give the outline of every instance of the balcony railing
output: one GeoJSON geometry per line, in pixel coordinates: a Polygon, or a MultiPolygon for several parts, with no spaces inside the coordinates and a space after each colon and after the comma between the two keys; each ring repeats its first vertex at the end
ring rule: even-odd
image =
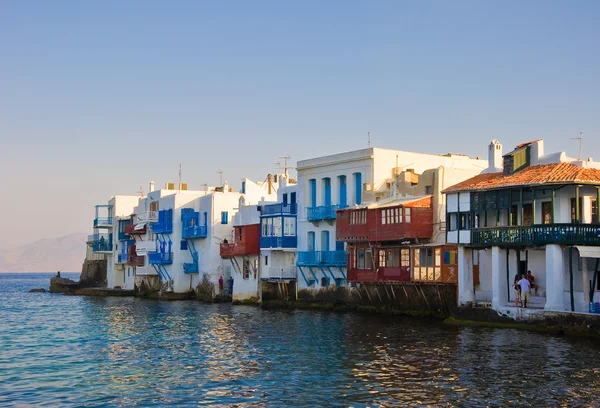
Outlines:
{"type": "Polygon", "coordinates": [[[585,245],[600,246],[600,224],[548,224],[544,225],[522,226],[482,228],[471,230],[471,245],[483,247],[488,246],[512,246],[556,244],[567,245],[585,245]]]}
{"type": "Polygon", "coordinates": [[[264,236],[260,238],[260,248],[271,248],[275,249],[280,248],[284,249],[287,248],[297,248],[297,236],[286,236],[282,237],[274,236],[264,236]]]}
{"type": "Polygon", "coordinates": [[[94,223],[93,224],[94,228],[109,228],[113,226],[113,217],[99,217],[94,219],[94,223]]]}
{"type": "Polygon", "coordinates": [[[172,264],[173,262],[173,253],[171,252],[150,252],[149,255],[149,263],[155,265],[159,265],[172,264]]]}
{"type": "Polygon", "coordinates": [[[112,240],[113,235],[112,234],[95,234],[89,237],[88,238],[89,244],[91,245],[93,252],[112,252],[113,243],[112,240]]]}
{"type": "Polygon", "coordinates": [[[135,213],[134,222],[135,224],[144,223],[149,223],[158,222],[158,212],[156,211],[146,211],[136,214],[135,213]]]}
{"type": "Polygon", "coordinates": [[[292,265],[288,265],[286,266],[273,266],[265,267],[261,272],[261,279],[296,279],[296,267],[292,265]]]}
{"type": "Polygon", "coordinates": [[[140,256],[146,255],[147,254],[151,252],[157,252],[157,242],[155,241],[138,241],[136,244],[136,254],[140,256]]]}
{"type": "Polygon", "coordinates": [[[184,227],[182,233],[182,237],[183,239],[187,239],[206,238],[207,236],[207,226],[205,225],[194,225],[192,226],[184,227]]]}
{"type": "Polygon", "coordinates": [[[327,206],[307,207],[307,218],[309,221],[336,220],[336,211],[343,208],[339,205],[325,205],[327,206]]]}
{"type": "Polygon", "coordinates": [[[131,266],[135,266],[137,267],[144,266],[144,256],[132,255],[128,255],[127,258],[127,264],[131,266]]]}
{"type": "Polygon", "coordinates": [[[146,223],[139,223],[141,224],[128,225],[124,227],[124,233],[127,234],[131,235],[140,234],[144,234],[147,232],[147,228],[146,223]]]}
{"type": "Polygon", "coordinates": [[[262,206],[261,213],[263,216],[267,215],[271,215],[288,214],[292,215],[297,213],[297,204],[281,203],[275,204],[270,204],[262,206]]]}
{"type": "Polygon", "coordinates": [[[347,265],[347,251],[298,251],[297,266],[338,266],[342,267],[347,265]]]}
{"type": "Polygon", "coordinates": [[[259,250],[256,252],[248,245],[244,242],[240,242],[236,243],[220,243],[220,256],[223,258],[227,258],[236,256],[253,255],[257,255],[261,252],[259,250]]]}
{"type": "Polygon", "coordinates": [[[193,262],[191,263],[184,263],[183,265],[183,269],[185,274],[192,274],[199,273],[199,267],[198,262],[193,262]]]}

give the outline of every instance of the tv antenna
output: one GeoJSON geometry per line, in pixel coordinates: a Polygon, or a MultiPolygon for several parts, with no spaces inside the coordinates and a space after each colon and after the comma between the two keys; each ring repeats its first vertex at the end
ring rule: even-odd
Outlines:
{"type": "MultiPolygon", "coordinates": [[[[279,159],[283,159],[284,161],[284,174],[286,179],[288,179],[288,168],[289,170],[288,163],[288,159],[292,158],[291,157],[290,155],[286,155],[284,156],[279,156],[279,159]]],[[[279,163],[278,163],[279,165],[281,164],[279,163]]]]}
{"type": "Polygon", "coordinates": [[[368,146],[370,149],[371,145],[371,136],[369,131],[368,133],[368,146]]]}
{"type": "Polygon", "coordinates": [[[179,193],[181,191],[181,187],[182,183],[181,184],[182,176],[182,167],[180,163],[179,166],[179,172],[178,177],[179,175],[178,189],[179,193]]]}
{"type": "Polygon", "coordinates": [[[579,142],[578,153],[577,160],[580,161],[581,159],[582,142],[583,136],[582,137],[582,132],[579,132],[579,136],[575,138],[569,138],[572,140],[578,140],[579,142]]]}
{"type": "Polygon", "coordinates": [[[223,185],[223,180],[222,182],[223,175],[223,171],[219,170],[221,171],[217,171],[217,174],[219,174],[219,184],[220,182],[219,186],[222,187],[223,185]]]}
{"type": "Polygon", "coordinates": [[[138,191],[138,192],[142,198],[144,197],[144,193],[142,185],[140,185],[140,187],[138,191]]]}

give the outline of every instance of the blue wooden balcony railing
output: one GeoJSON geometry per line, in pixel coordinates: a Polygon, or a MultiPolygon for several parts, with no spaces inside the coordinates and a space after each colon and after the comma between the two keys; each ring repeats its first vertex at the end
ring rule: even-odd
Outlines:
{"type": "Polygon", "coordinates": [[[94,223],[93,224],[94,228],[111,227],[112,227],[113,223],[113,217],[98,217],[94,219],[94,223]]]}
{"type": "Polygon", "coordinates": [[[520,226],[502,227],[480,228],[471,230],[471,245],[476,247],[495,246],[506,246],[541,245],[555,244],[566,245],[581,245],[600,246],[600,224],[546,224],[544,225],[520,226]]]}
{"type": "Polygon", "coordinates": [[[286,236],[282,237],[274,236],[262,236],[260,239],[260,248],[272,248],[274,249],[279,248],[285,249],[284,248],[297,248],[297,236],[286,236]]]}
{"type": "Polygon", "coordinates": [[[343,267],[347,265],[347,251],[298,251],[297,264],[299,266],[336,266],[343,267]]]}
{"type": "Polygon", "coordinates": [[[182,231],[182,238],[185,239],[206,238],[207,236],[207,226],[205,225],[194,225],[192,226],[184,227],[182,231]]]}
{"type": "Polygon", "coordinates": [[[167,210],[160,210],[158,213],[158,221],[152,225],[152,231],[157,234],[171,234],[173,230],[173,212],[172,208],[167,210]]]}
{"type": "Polygon", "coordinates": [[[113,247],[113,233],[107,234],[94,234],[92,237],[91,244],[93,252],[111,252],[113,247]]]}
{"type": "Polygon", "coordinates": [[[149,255],[149,263],[152,265],[159,265],[172,264],[173,262],[173,253],[171,252],[150,252],[149,255]]]}
{"type": "Polygon", "coordinates": [[[269,215],[288,214],[292,215],[297,213],[297,204],[283,203],[278,203],[276,204],[270,204],[262,206],[261,213],[262,216],[269,215]]]}
{"type": "Polygon", "coordinates": [[[185,274],[192,274],[199,273],[199,266],[197,261],[193,261],[195,262],[188,263],[184,263],[183,265],[183,269],[185,274]]]}
{"type": "Polygon", "coordinates": [[[343,208],[339,205],[324,205],[326,206],[307,207],[307,218],[309,221],[336,220],[336,211],[343,208]]]}

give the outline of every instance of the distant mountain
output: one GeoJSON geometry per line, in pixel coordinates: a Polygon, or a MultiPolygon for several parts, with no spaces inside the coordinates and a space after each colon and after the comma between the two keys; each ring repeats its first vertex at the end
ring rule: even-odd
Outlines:
{"type": "Polygon", "coordinates": [[[59,270],[66,272],[80,272],[86,253],[86,243],[87,235],[83,233],[75,233],[61,237],[46,239],[42,239],[19,247],[7,250],[0,250],[0,272],[54,272],[59,270]]]}

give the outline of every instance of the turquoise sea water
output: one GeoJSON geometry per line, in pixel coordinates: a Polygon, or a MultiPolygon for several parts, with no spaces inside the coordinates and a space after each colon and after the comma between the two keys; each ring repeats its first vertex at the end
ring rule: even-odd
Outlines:
{"type": "Polygon", "coordinates": [[[162,302],[136,299],[75,297],[27,292],[31,288],[47,287],[51,274],[0,274],[0,406],[270,406],[275,407],[364,406],[520,406],[594,405],[600,392],[600,344],[589,340],[569,339],[510,330],[455,328],[412,320],[377,316],[293,311],[263,311],[257,308],[225,305],[206,305],[194,302],[162,302]]]}

